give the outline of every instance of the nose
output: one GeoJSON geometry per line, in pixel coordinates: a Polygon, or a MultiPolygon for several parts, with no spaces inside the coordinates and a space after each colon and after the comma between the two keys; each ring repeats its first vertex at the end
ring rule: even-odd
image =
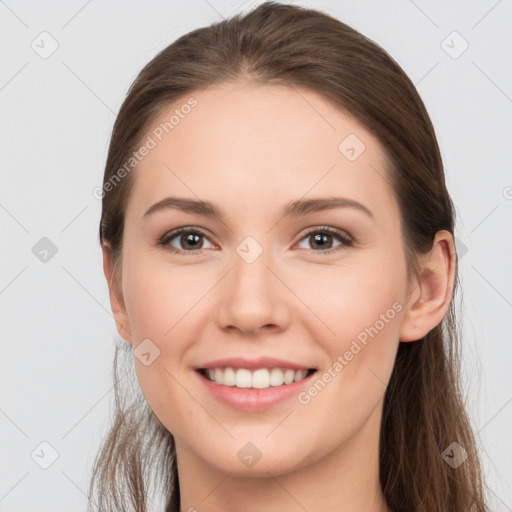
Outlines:
{"type": "Polygon", "coordinates": [[[218,290],[218,301],[217,320],[219,328],[252,335],[257,334],[260,330],[276,332],[286,329],[290,318],[290,300],[293,295],[285,285],[280,277],[269,251],[264,251],[253,261],[244,258],[237,253],[232,260],[233,264],[218,290]]]}

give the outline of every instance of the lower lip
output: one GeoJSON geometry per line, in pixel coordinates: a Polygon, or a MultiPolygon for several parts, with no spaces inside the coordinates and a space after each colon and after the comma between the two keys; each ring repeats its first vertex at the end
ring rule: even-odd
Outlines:
{"type": "Polygon", "coordinates": [[[217,400],[237,409],[250,412],[266,410],[277,404],[297,395],[304,387],[308,385],[311,379],[317,372],[314,372],[309,376],[298,382],[286,385],[276,386],[271,386],[265,389],[243,388],[221,385],[209,380],[198,371],[195,372],[205,386],[217,400]]]}

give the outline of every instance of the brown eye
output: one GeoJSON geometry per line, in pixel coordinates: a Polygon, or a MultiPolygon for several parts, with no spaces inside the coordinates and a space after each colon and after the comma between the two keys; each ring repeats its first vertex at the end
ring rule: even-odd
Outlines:
{"type": "MultiPolygon", "coordinates": [[[[303,240],[310,244],[312,252],[320,254],[329,254],[353,245],[353,240],[349,235],[342,231],[335,228],[325,227],[319,227],[311,230],[302,237],[300,244],[303,240]],[[341,243],[335,244],[336,239],[341,243]]],[[[205,234],[201,230],[190,228],[180,228],[169,233],[164,236],[159,243],[174,253],[185,254],[201,253],[202,249],[209,248],[204,246],[205,240],[211,244],[205,234]]]]}
{"type": "Polygon", "coordinates": [[[313,251],[325,254],[328,254],[336,251],[342,248],[350,246],[353,244],[353,239],[342,231],[334,228],[324,227],[311,230],[300,240],[306,240],[311,246],[313,251]],[[337,245],[333,246],[333,239],[338,239],[341,243],[337,245]]]}
{"type": "Polygon", "coordinates": [[[171,252],[182,253],[189,253],[201,251],[204,247],[204,240],[207,240],[206,236],[199,230],[188,228],[182,228],[166,234],[161,241],[160,244],[169,248],[171,252]],[[175,244],[179,245],[177,248],[175,244]]]}

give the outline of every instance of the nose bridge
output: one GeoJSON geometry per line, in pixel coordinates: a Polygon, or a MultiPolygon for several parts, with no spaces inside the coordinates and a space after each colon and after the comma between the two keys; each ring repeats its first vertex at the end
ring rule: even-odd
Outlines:
{"type": "Polygon", "coordinates": [[[250,243],[245,242],[238,247],[237,255],[234,259],[234,268],[236,279],[240,284],[244,283],[256,292],[265,292],[268,287],[271,283],[272,274],[269,270],[272,264],[269,251],[264,249],[260,254],[257,253],[255,247],[251,247],[250,243]],[[259,287],[259,290],[254,289],[259,287]]]}
{"type": "Polygon", "coordinates": [[[269,269],[273,264],[273,260],[271,252],[268,246],[264,241],[260,241],[261,237],[257,239],[252,235],[248,235],[241,241],[235,249],[235,254],[233,258],[233,274],[231,282],[232,289],[232,293],[237,295],[238,300],[250,297],[259,301],[269,302],[272,301],[272,290],[275,290],[275,277],[269,269]]]}
{"type": "Polygon", "coordinates": [[[267,325],[277,325],[282,327],[287,317],[283,286],[274,274],[275,263],[271,250],[253,236],[248,235],[235,248],[232,260],[232,269],[226,277],[218,312],[220,322],[222,327],[235,326],[243,331],[252,331],[267,325]]]}

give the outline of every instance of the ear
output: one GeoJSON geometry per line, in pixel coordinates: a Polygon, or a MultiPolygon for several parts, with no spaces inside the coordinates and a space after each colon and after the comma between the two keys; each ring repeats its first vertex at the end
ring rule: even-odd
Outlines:
{"type": "Polygon", "coordinates": [[[449,307],[453,291],[456,266],[456,255],[454,242],[452,234],[444,229],[436,233],[431,251],[420,258],[420,272],[412,281],[403,322],[400,334],[400,341],[406,342],[419,340],[441,323],[449,307]]]}
{"type": "Polygon", "coordinates": [[[103,259],[103,266],[104,274],[108,284],[111,307],[114,317],[118,333],[123,339],[129,343],[132,343],[131,328],[124,301],[122,290],[122,285],[120,276],[115,276],[114,271],[112,257],[112,251],[110,245],[103,243],[102,245],[103,259]]]}

